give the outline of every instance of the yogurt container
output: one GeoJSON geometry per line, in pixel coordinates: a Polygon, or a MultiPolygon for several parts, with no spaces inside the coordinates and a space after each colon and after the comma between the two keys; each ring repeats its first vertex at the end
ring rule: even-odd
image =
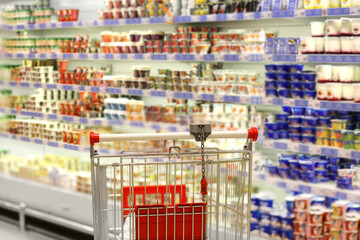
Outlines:
{"type": "Polygon", "coordinates": [[[300,38],[301,44],[301,53],[304,54],[312,54],[316,52],[315,50],[316,46],[316,42],[315,38],[309,37],[302,37],[300,38]]]}
{"type": "MultiPolygon", "coordinates": [[[[326,98],[327,100],[336,101],[340,101],[342,98],[342,84],[340,83],[326,83],[326,98]]],[[[319,90],[318,93],[319,95],[319,90]]]]}
{"type": "Polygon", "coordinates": [[[327,35],[330,36],[340,36],[341,34],[341,20],[337,19],[328,19],[324,22],[326,22],[327,35]]]}
{"type": "Polygon", "coordinates": [[[340,38],[338,37],[325,37],[325,53],[332,54],[337,54],[341,53],[341,45],[340,38]]]}
{"type": "Polygon", "coordinates": [[[315,22],[310,22],[311,30],[312,37],[324,37],[325,35],[325,22],[321,21],[322,22],[317,21],[315,22]]]}
{"type": "Polygon", "coordinates": [[[326,82],[330,82],[332,79],[332,70],[333,66],[331,65],[318,65],[316,66],[317,74],[317,80],[319,83],[326,82]]]}
{"type": "Polygon", "coordinates": [[[351,36],[352,34],[352,19],[350,18],[342,18],[340,19],[341,23],[341,29],[340,31],[342,36],[351,36]]]}
{"type": "Polygon", "coordinates": [[[341,53],[347,54],[351,54],[353,49],[352,46],[352,37],[342,37],[344,36],[340,37],[341,47],[341,53]]]}

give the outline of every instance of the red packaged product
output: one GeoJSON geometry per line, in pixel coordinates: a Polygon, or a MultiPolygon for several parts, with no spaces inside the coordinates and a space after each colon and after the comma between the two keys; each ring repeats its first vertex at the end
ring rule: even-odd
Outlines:
{"type": "Polygon", "coordinates": [[[319,224],[321,225],[311,225],[307,226],[309,227],[309,232],[310,236],[317,237],[318,237],[322,236],[323,232],[323,225],[319,224]]]}

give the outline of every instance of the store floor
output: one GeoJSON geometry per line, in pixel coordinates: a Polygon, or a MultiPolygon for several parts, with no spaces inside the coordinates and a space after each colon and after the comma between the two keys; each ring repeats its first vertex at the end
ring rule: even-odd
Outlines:
{"type": "Polygon", "coordinates": [[[13,240],[54,240],[54,238],[51,238],[31,231],[21,232],[18,226],[13,224],[8,223],[3,221],[0,221],[0,239],[13,240]]]}

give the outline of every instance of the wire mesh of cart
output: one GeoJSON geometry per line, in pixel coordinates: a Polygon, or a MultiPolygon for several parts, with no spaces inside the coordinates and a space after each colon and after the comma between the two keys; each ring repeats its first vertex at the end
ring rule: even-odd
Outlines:
{"type": "Polygon", "coordinates": [[[146,134],[102,134],[90,133],[90,139],[94,235],[95,240],[122,239],[139,239],[143,240],[154,239],[188,239],[250,239],[251,172],[252,168],[252,141],[257,141],[258,133],[256,128],[243,131],[233,131],[211,132],[211,124],[190,124],[189,132],[146,134]],[[122,141],[150,141],[159,140],[164,141],[164,149],[145,151],[128,151],[115,155],[99,155],[94,147],[94,143],[122,141]],[[206,139],[233,138],[244,139],[244,145],[235,150],[224,150],[217,148],[205,147],[206,139]],[[178,143],[183,140],[194,140],[201,143],[200,148],[189,148],[179,147],[178,143]]]}

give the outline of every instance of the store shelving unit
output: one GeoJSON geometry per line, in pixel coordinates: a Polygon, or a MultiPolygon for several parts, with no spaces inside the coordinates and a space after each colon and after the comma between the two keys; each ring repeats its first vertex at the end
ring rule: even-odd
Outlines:
{"type": "MultiPolygon", "coordinates": [[[[28,30],[40,30],[42,36],[46,36],[46,31],[56,31],[96,29],[97,33],[102,28],[112,29],[133,26],[134,30],[138,26],[143,27],[149,24],[158,28],[165,26],[174,26],[194,23],[219,24],[229,26],[233,23],[239,24],[264,20],[269,22],[285,18],[292,20],[300,20],[301,24],[309,19],[328,18],[337,18],[341,16],[360,16],[360,8],[346,8],[319,9],[307,10],[290,10],[266,12],[189,16],[147,18],[108,20],[91,20],[72,22],[14,25],[0,25],[0,29],[9,31],[28,30]]],[[[0,53],[0,58],[8,59],[14,61],[24,59],[65,59],[79,61],[115,63],[136,62],[141,64],[145,62],[153,64],[167,62],[175,64],[183,62],[222,62],[226,64],[252,64],[270,62],[285,62],[311,64],[321,63],[360,64],[360,55],[332,54],[300,55],[302,54],[266,55],[208,54],[204,55],[196,54],[111,54],[69,53],[19,53],[15,54],[7,53],[0,53]]],[[[24,88],[37,88],[55,90],[81,91],[146,97],[171,98],[231,103],[237,103],[253,105],[310,107],[319,109],[343,110],[360,112],[360,103],[347,102],[343,101],[339,102],[265,97],[255,97],[236,95],[228,95],[205,93],[196,93],[143,89],[133,89],[90,86],[4,81],[0,81],[0,86],[23,89],[24,88]]],[[[6,195],[11,202],[19,203],[24,202],[23,196],[28,192],[27,196],[35,196],[24,203],[32,209],[50,213],[56,217],[60,217],[89,226],[92,225],[91,206],[91,196],[13,177],[0,175],[0,189],[4,189],[0,195],[0,199],[6,195]],[[46,203],[36,201],[36,196],[46,196],[50,200],[46,203]]],[[[188,131],[187,126],[180,126],[179,124],[121,121],[101,119],[92,119],[56,114],[49,114],[5,108],[0,108],[0,113],[44,119],[99,126],[118,126],[174,132],[181,131],[188,131]]],[[[360,197],[360,191],[354,191],[338,189],[334,184],[317,184],[272,177],[264,173],[254,172],[253,177],[260,180],[265,180],[269,186],[315,194],[358,202],[360,197]]],[[[360,159],[360,151],[347,150],[338,148],[320,146],[313,144],[294,143],[289,140],[267,140],[261,143],[263,148],[339,157],[360,159]]],[[[0,137],[28,143],[41,145],[79,152],[89,152],[89,147],[21,136],[7,133],[0,133],[0,137]]],[[[117,150],[99,149],[99,153],[112,154],[118,154],[117,150]]],[[[91,232],[91,228],[85,231],[91,232]]]]}
{"type": "Polygon", "coordinates": [[[258,105],[283,106],[308,107],[319,109],[344,110],[358,112],[360,112],[360,104],[352,102],[346,101],[339,102],[329,101],[310,100],[286,98],[268,97],[260,97],[240,95],[228,95],[204,93],[196,93],[182,92],[166,90],[136,89],[116,88],[110,87],[88,86],[65,84],[57,84],[35,83],[24,82],[4,81],[0,81],[0,86],[5,86],[19,88],[39,88],[51,90],[57,89],[60,90],[81,91],[90,92],[114,94],[136,96],[158,97],[165,98],[171,98],[195,100],[211,101],[229,103],[236,103],[258,105]]]}
{"type": "Polygon", "coordinates": [[[358,202],[360,197],[360,191],[348,190],[336,188],[335,183],[310,183],[301,181],[297,181],[288,179],[283,179],[279,177],[273,177],[268,174],[259,172],[253,172],[253,178],[265,181],[268,185],[285,189],[293,191],[298,191],[306,193],[311,193],[317,195],[325,196],[333,198],[338,198],[344,200],[352,201],[354,202],[358,202]]]}

